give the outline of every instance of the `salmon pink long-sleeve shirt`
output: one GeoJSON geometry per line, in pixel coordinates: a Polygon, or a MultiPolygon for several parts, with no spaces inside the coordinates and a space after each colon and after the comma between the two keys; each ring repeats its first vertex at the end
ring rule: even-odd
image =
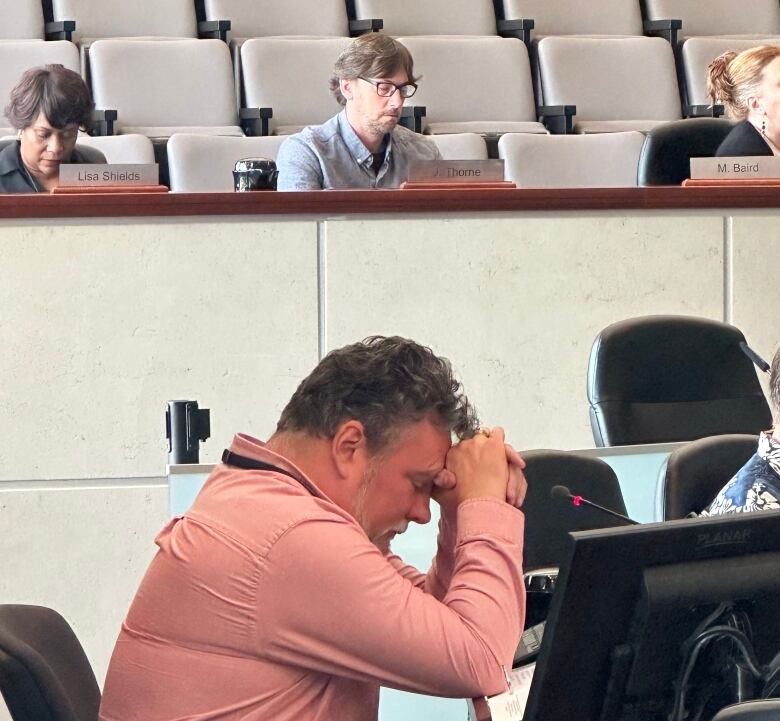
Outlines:
{"type": "Polygon", "coordinates": [[[230,451],[277,466],[293,475],[218,465],[187,514],[170,522],[155,539],[159,549],[142,582],[122,628],[109,667],[100,713],[100,721],[376,721],[380,685],[428,694],[463,698],[506,691],[502,665],[509,669],[521,630],[525,603],[522,576],[523,513],[495,499],[474,499],[459,505],[456,518],[440,520],[437,556],[427,576],[376,549],[355,519],[326,497],[297,467],[249,436],[237,435],[230,451]]]}

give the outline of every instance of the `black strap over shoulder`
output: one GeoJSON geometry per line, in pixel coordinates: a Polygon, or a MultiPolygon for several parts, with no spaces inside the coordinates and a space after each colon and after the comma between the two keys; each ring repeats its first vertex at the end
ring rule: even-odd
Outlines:
{"type": "Polygon", "coordinates": [[[279,473],[290,477],[299,480],[293,473],[277,466],[231,452],[227,449],[225,449],[222,456],[222,463],[227,465],[246,470],[258,470],[269,471],[279,473]]]}

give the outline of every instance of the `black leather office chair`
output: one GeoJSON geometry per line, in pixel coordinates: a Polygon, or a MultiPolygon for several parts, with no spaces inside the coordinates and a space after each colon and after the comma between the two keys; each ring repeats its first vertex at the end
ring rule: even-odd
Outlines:
{"type": "Polygon", "coordinates": [[[731,433],[757,434],[772,425],[771,414],[752,362],[742,351],[739,344],[745,338],[737,328],[717,321],[685,316],[646,316],[615,323],[601,332],[594,342],[589,361],[587,385],[592,430],[596,446],[609,446],[694,440],[702,437],[731,433]]]}
{"type": "Polygon", "coordinates": [[[780,699],[772,698],[773,699],[754,700],[728,706],[720,710],[712,719],[712,721],[778,721],[780,718],[780,699]]]}
{"type": "Polygon", "coordinates": [[[733,124],[726,120],[713,118],[693,118],[666,123],[652,129],[647,135],[639,158],[637,178],[639,186],[678,185],[690,176],[690,158],[695,157],[713,157],[717,148],[732,128],[733,124]]]}
{"type": "Polygon", "coordinates": [[[0,605],[0,692],[14,721],[97,721],[101,695],[94,673],[82,647],[68,623],[56,612],[48,608],[29,605],[0,605]]]}
{"type": "Polygon", "coordinates": [[[699,512],[707,506],[722,488],[757,450],[757,436],[741,434],[732,434],[709,437],[697,440],[673,451],[660,471],[656,500],[656,517],[663,520],[683,519],[691,512],[699,512]]]}
{"type": "Polygon", "coordinates": [[[568,487],[572,494],[581,496],[619,513],[626,515],[626,508],[617,478],[612,468],[602,460],[565,451],[555,450],[534,450],[521,453],[527,465],[524,472],[528,483],[528,491],[522,508],[526,517],[524,552],[524,571],[545,567],[557,567],[563,559],[568,542],[567,535],[570,531],[609,527],[622,524],[620,520],[588,507],[577,507],[568,502],[552,498],[550,494],[551,488],[559,484],[568,487]]]}

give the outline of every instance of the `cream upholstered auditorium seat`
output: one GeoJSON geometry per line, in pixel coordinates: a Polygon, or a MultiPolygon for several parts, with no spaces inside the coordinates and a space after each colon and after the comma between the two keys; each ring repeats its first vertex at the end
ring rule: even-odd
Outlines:
{"type": "Polygon", "coordinates": [[[114,38],[197,38],[197,25],[194,2],[190,0],[51,0],[52,18],[56,21],[75,20],[75,29],[71,39],[79,45],[82,75],[86,78],[89,74],[89,50],[93,42],[99,39],[114,38]]]}
{"type": "Polygon", "coordinates": [[[44,39],[44,17],[40,0],[0,0],[0,17],[2,21],[0,25],[0,39],[44,39]]]}
{"type": "Polygon", "coordinates": [[[682,117],[673,51],[669,43],[661,38],[636,37],[628,38],[597,38],[547,36],[538,43],[538,56],[543,100],[546,105],[576,105],[574,132],[611,132],[631,130],[647,131],[659,124],[682,117]]]}
{"type": "Polygon", "coordinates": [[[694,36],[713,36],[744,37],[758,39],[770,36],[780,36],[780,3],[775,0],[645,0],[645,10],[648,20],[677,19],[682,20],[682,27],[678,33],[678,40],[683,41],[694,36]]]}
{"type": "Polygon", "coordinates": [[[232,26],[228,37],[234,40],[241,40],[255,37],[276,36],[349,36],[347,11],[344,0],[292,0],[288,2],[281,2],[277,0],[203,0],[205,20],[230,20],[232,26]]]}
{"type": "MultiPolygon", "coordinates": [[[[71,42],[63,41],[20,40],[3,40],[0,44],[0,97],[2,101],[1,108],[5,107],[12,89],[19,81],[24,71],[30,68],[52,63],[61,64],[75,72],[79,72],[79,58],[77,49],[71,42]]],[[[0,122],[0,135],[12,134],[16,132],[4,116],[0,122]]]]}
{"type": "Polygon", "coordinates": [[[202,132],[219,135],[243,135],[239,122],[230,55],[227,45],[220,40],[132,40],[113,39],[96,41],[91,48],[91,84],[96,108],[102,110],[112,109],[118,111],[115,134],[141,133],[152,138],[167,138],[175,132],[202,132]]]}
{"type": "Polygon", "coordinates": [[[423,132],[433,134],[472,132],[483,134],[499,134],[507,132],[547,133],[545,127],[537,121],[528,53],[525,45],[519,39],[494,37],[428,36],[424,37],[402,37],[398,39],[412,52],[415,63],[415,73],[422,76],[417,93],[405,101],[407,106],[426,106],[426,115],[423,119],[423,132]]]}
{"type": "Polygon", "coordinates": [[[51,0],[53,20],[73,20],[77,24],[73,36],[74,42],[90,42],[101,38],[154,36],[197,38],[197,26],[194,2],[189,0],[51,0]]]}
{"type": "Polygon", "coordinates": [[[92,147],[100,151],[104,156],[108,164],[147,164],[156,163],[152,141],[146,136],[138,134],[127,134],[129,135],[92,137],[87,135],[79,135],[78,145],[92,147]]]}
{"type": "Polygon", "coordinates": [[[637,185],[637,170],[639,157],[644,141],[644,134],[636,131],[585,135],[548,135],[504,134],[498,142],[499,157],[505,160],[505,179],[516,183],[519,187],[536,188],[597,187],[632,187],[637,185]]]}
{"type": "Polygon", "coordinates": [[[234,188],[232,172],[237,160],[244,158],[255,158],[260,157],[275,160],[279,147],[285,138],[281,136],[251,137],[222,137],[183,133],[174,135],[168,140],[167,149],[171,192],[232,192],[234,188]]]}
{"type": "Polygon", "coordinates": [[[496,19],[492,0],[354,0],[355,18],[360,19],[383,19],[383,31],[394,36],[421,35],[496,35],[496,19]]]}
{"type": "Polygon", "coordinates": [[[334,63],[340,53],[350,42],[350,38],[256,38],[246,41],[241,48],[242,81],[245,106],[249,108],[272,108],[273,114],[269,126],[269,134],[284,135],[296,132],[306,125],[322,123],[339,111],[341,107],[330,93],[328,84],[334,63]]]}
{"type": "Polygon", "coordinates": [[[532,38],[536,40],[549,35],[613,35],[640,36],[644,34],[640,4],[638,0],[598,0],[594,2],[583,2],[579,0],[500,0],[503,4],[504,17],[508,20],[533,19],[534,23],[532,38]]]}
{"type": "Polygon", "coordinates": [[[688,103],[693,104],[710,105],[711,99],[707,93],[707,67],[713,60],[726,51],[732,50],[739,52],[755,46],[767,44],[780,45],[780,37],[755,38],[751,39],[742,38],[738,39],[719,37],[692,37],[682,45],[682,56],[688,103]]]}
{"type": "Polygon", "coordinates": [[[488,159],[488,150],[484,138],[476,133],[459,133],[455,134],[444,134],[427,136],[438,148],[444,160],[483,160],[488,159]]]}

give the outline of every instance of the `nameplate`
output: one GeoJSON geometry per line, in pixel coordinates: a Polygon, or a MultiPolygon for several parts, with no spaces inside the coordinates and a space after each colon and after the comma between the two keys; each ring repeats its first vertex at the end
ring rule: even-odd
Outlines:
{"type": "Polygon", "coordinates": [[[745,179],[760,178],[769,179],[780,178],[780,157],[770,156],[747,156],[745,157],[691,158],[690,162],[691,174],[691,179],[745,179]]]}
{"type": "Polygon", "coordinates": [[[504,160],[432,160],[430,161],[415,161],[410,164],[408,181],[415,183],[420,182],[455,183],[493,182],[504,180],[504,160]]]}
{"type": "Polygon", "coordinates": [[[61,164],[59,172],[59,182],[60,186],[81,187],[122,186],[153,186],[159,184],[159,164],[61,164]]]}

